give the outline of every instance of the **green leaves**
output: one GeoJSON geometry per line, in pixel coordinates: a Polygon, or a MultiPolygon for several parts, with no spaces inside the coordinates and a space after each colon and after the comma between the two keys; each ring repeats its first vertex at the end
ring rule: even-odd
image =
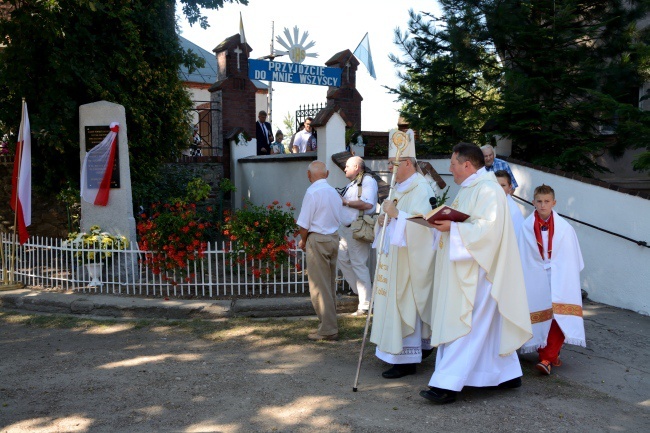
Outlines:
{"type": "Polygon", "coordinates": [[[247,203],[244,207],[231,212],[226,210],[222,231],[228,245],[229,257],[232,263],[242,265],[248,260],[251,264],[253,275],[259,279],[263,274],[267,278],[276,269],[285,264],[295,246],[295,240],[291,239],[298,228],[292,212],[295,208],[288,202],[282,205],[277,200],[265,207],[247,203]]]}
{"type": "MultiPolygon", "coordinates": [[[[8,2],[16,7],[8,18],[0,16],[0,34],[7,35],[5,48],[0,51],[0,134],[9,134],[9,141],[15,141],[20,117],[21,97],[27,98],[33,134],[33,165],[34,187],[56,193],[67,180],[78,186],[80,169],[78,111],[80,105],[105,100],[123,105],[126,112],[132,180],[135,185],[152,177],[158,172],[161,163],[174,159],[187,144],[190,135],[188,111],[192,103],[178,75],[180,63],[197,64],[197,57],[182,51],[176,35],[175,1],[169,0],[99,2],[87,0],[53,0],[33,2],[14,1],[8,2]]],[[[224,4],[222,0],[181,0],[197,20],[202,8],[219,8],[224,4]]]]}
{"type": "MultiPolygon", "coordinates": [[[[648,134],[646,115],[638,109],[638,88],[650,78],[650,30],[636,31],[636,22],[650,12],[650,4],[646,1],[597,0],[589,2],[562,0],[551,2],[533,2],[478,0],[441,0],[443,17],[411,13],[407,32],[396,31],[395,42],[403,49],[404,57],[390,56],[397,66],[404,69],[399,76],[405,80],[394,92],[403,103],[402,114],[421,134],[424,150],[436,152],[449,152],[451,146],[460,140],[482,143],[490,137],[480,130],[489,121],[493,133],[513,139],[513,157],[589,176],[604,169],[594,162],[594,156],[606,151],[617,155],[625,148],[649,147],[647,140],[641,145],[639,133],[648,134]]],[[[645,166],[642,159],[637,167],[645,166]]]]}

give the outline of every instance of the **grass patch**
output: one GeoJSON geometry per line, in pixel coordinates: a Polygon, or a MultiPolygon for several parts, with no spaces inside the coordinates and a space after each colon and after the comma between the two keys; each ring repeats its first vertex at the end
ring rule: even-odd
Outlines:
{"type": "MultiPolygon", "coordinates": [[[[174,330],[186,333],[198,338],[214,341],[222,341],[239,338],[252,338],[258,340],[273,340],[278,343],[283,343],[287,344],[296,343],[304,344],[308,333],[315,332],[318,323],[314,320],[276,319],[266,319],[234,318],[222,321],[212,321],[197,319],[185,321],[179,320],[170,321],[150,319],[133,321],[97,320],[67,315],[51,315],[29,314],[10,312],[0,312],[0,322],[8,324],[16,324],[40,328],[76,329],[80,328],[87,329],[95,327],[110,327],[118,324],[123,325],[127,323],[135,330],[145,330],[163,326],[167,330],[174,330]]],[[[348,317],[339,317],[338,322],[340,339],[352,341],[362,339],[366,319],[348,317]]]]}
{"type": "MultiPolygon", "coordinates": [[[[284,343],[304,343],[307,334],[315,331],[318,322],[312,320],[274,319],[233,318],[220,322],[203,321],[198,319],[189,321],[179,321],[164,324],[187,332],[197,337],[217,341],[240,337],[279,340],[284,343]]],[[[349,340],[362,339],[365,321],[354,318],[340,317],[338,321],[340,339],[349,340]]]]}
{"type": "Polygon", "coordinates": [[[101,321],[65,315],[53,315],[29,314],[10,312],[0,312],[0,321],[9,324],[19,324],[39,328],[58,328],[62,329],[85,328],[96,326],[110,326],[116,324],[116,321],[101,321]]]}

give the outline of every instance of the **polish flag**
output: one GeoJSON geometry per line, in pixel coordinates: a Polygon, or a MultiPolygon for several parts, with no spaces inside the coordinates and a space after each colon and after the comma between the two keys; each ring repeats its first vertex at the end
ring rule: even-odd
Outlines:
{"type": "Polygon", "coordinates": [[[87,202],[99,206],[107,206],[109,197],[110,186],[113,170],[116,151],[116,140],[119,129],[119,123],[114,122],[110,124],[110,131],[102,142],[86,153],[82,167],[81,180],[81,197],[87,202]],[[102,177],[98,188],[88,186],[88,175],[89,167],[91,167],[94,174],[100,174],[102,177]]]}
{"type": "Polygon", "coordinates": [[[27,226],[31,226],[31,133],[28,115],[27,104],[23,100],[22,107],[22,115],[16,149],[13,174],[12,179],[12,195],[10,205],[16,214],[16,222],[20,244],[24,244],[28,238],[27,226]]]}

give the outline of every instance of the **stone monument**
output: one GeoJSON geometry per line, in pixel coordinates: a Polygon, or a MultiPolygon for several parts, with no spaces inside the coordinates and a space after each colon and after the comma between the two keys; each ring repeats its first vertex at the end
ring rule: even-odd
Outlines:
{"type": "Polygon", "coordinates": [[[118,147],[113,172],[113,177],[107,206],[97,206],[81,199],[81,232],[88,232],[91,226],[98,225],[105,231],[115,235],[121,235],[127,237],[135,249],[136,241],[136,228],[134,215],[130,173],[128,141],[126,120],[124,107],[120,105],[106,101],[101,101],[80,106],[79,111],[80,159],[83,164],[86,153],[104,137],[109,132],[109,125],[113,122],[119,122],[118,147]]]}

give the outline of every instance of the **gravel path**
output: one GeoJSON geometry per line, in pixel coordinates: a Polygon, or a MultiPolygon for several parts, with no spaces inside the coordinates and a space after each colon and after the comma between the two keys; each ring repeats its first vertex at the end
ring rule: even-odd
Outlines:
{"type": "MultiPolygon", "coordinates": [[[[204,338],[181,328],[155,325],[135,328],[131,322],[66,329],[37,327],[0,322],[0,432],[315,432],[520,432],[647,432],[650,415],[647,401],[630,402],[559,375],[541,377],[533,371],[533,361],[523,357],[524,387],[509,391],[464,390],[458,403],[436,407],[417,395],[425,387],[433,368],[433,356],[429,358],[415,375],[392,381],[382,379],[379,374],[387,367],[372,355],[373,347],[368,347],[357,393],[352,392],[359,347],[358,338],[322,343],[308,342],[303,335],[284,335],[273,329],[273,322],[250,322],[250,326],[244,325],[204,338]]],[[[564,353],[567,366],[585,356],[578,351],[564,353]]]]}

